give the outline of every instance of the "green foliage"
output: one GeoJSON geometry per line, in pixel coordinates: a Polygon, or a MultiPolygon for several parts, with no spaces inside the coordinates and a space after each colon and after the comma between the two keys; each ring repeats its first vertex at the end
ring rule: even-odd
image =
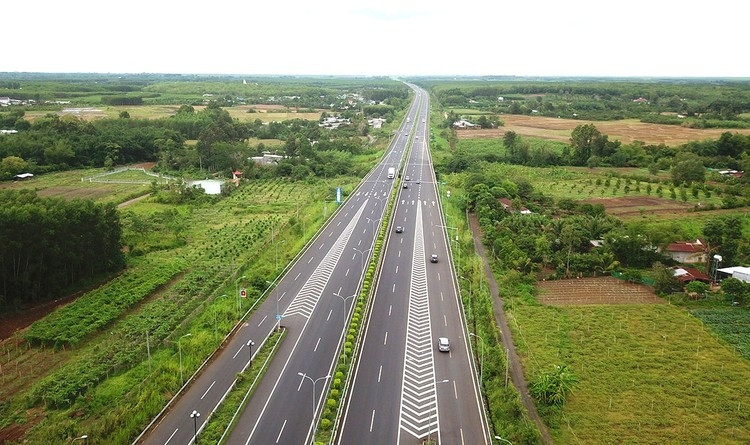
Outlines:
{"type": "Polygon", "coordinates": [[[96,204],[91,201],[77,200],[67,201],[57,198],[41,198],[32,190],[0,190],[0,273],[0,293],[8,305],[25,305],[60,295],[60,289],[95,277],[99,274],[116,271],[124,265],[121,249],[121,232],[119,216],[113,205],[96,204]]]}
{"type": "Polygon", "coordinates": [[[549,406],[562,407],[565,403],[568,395],[572,390],[574,386],[578,383],[578,379],[568,365],[555,365],[554,369],[549,372],[540,374],[530,385],[530,393],[540,402],[549,406]]]}
{"type": "Polygon", "coordinates": [[[35,344],[46,344],[58,347],[62,345],[74,345],[90,334],[97,331],[119,317],[128,309],[166,283],[185,268],[185,262],[177,258],[162,263],[151,261],[145,262],[123,274],[106,285],[85,294],[72,303],[63,307],[31,325],[23,337],[35,344]]]}

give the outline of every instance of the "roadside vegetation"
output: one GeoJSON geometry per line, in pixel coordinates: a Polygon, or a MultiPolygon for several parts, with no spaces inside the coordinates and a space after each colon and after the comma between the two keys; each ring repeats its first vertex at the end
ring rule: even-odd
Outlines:
{"type": "MultiPolygon", "coordinates": [[[[623,147],[590,127],[576,129],[565,146],[510,133],[498,139],[459,139],[444,121],[443,109],[435,116],[431,144],[443,188],[452,192],[445,208],[457,207],[456,215],[472,212],[479,219],[519,354],[537,406],[556,443],[603,443],[626,442],[669,443],[701,441],[744,444],[750,421],[744,408],[750,401],[750,393],[742,383],[750,376],[747,348],[750,316],[748,288],[727,278],[720,287],[679,283],[672,275],[671,265],[678,264],[657,250],[675,241],[702,239],[709,244],[710,254],[728,255],[723,265],[743,265],[750,261],[750,221],[742,207],[748,205],[747,179],[722,176],[715,170],[730,165],[742,171],[749,156],[745,142],[738,144],[743,148],[719,160],[716,149],[728,141],[743,141],[745,136],[729,134],[720,138],[671,148],[645,149],[642,160],[633,164],[614,162],[623,147]],[[579,277],[599,277],[610,274],[635,283],[647,283],[665,304],[631,304],[612,296],[609,303],[543,305],[538,283],[542,280],[564,283],[579,277]],[[615,151],[591,163],[594,152],[581,151],[587,144],[577,137],[582,131],[615,151]],[[592,247],[590,240],[603,240],[603,247],[592,247]]],[[[462,294],[477,294],[477,281],[461,280],[462,294]]],[[[505,432],[514,443],[535,443],[538,439],[505,432]]],[[[496,327],[480,333],[487,346],[497,339],[496,327]]],[[[507,416],[493,419],[497,433],[513,420],[507,416]]],[[[501,411],[502,403],[488,396],[490,412],[501,411]]],[[[501,362],[505,352],[498,348],[490,355],[501,362]]],[[[460,216],[447,224],[460,227],[465,217],[460,216]]],[[[710,274],[710,263],[693,265],[710,274]]],[[[450,88],[435,87],[438,96],[450,88]]],[[[501,379],[492,388],[503,387],[501,379]]]]}
{"type": "MultiPolygon", "coordinates": [[[[92,443],[129,444],[217,347],[245,311],[265,297],[268,282],[274,280],[335,209],[336,187],[346,196],[379,158],[387,142],[391,123],[409,100],[404,87],[391,82],[390,89],[373,80],[330,85],[329,93],[346,98],[328,102],[314,122],[296,119],[270,123],[234,120],[222,106],[235,106],[227,100],[208,100],[204,106],[178,105],[172,117],[137,120],[124,113],[114,119],[100,119],[93,122],[51,115],[20,126],[19,132],[0,136],[2,159],[23,157],[12,149],[65,145],[66,162],[50,163],[51,158],[37,148],[21,167],[35,172],[35,178],[1,185],[13,189],[31,189],[28,193],[64,197],[87,196],[101,202],[120,203],[138,195],[145,198],[116,211],[121,234],[118,241],[126,268],[119,276],[100,285],[16,335],[2,342],[0,365],[0,442],[65,443],[86,433],[92,443]],[[229,178],[237,170],[243,173],[235,182],[227,182],[219,195],[206,195],[182,179],[229,178]],[[340,104],[349,100],[369,101],[368,96],[387,102],[376,108],[339,109],[340,104]],[[278,163],[259,166],[248,158],[268,150],[263,141],[280,156],[278,163]],[[125,162],[178,179],[155,178],[143,172],[114,170],[125,162]],[[372,116],[389,115],[384,129],[370,129],[363,109],[372,116]],[[342,119],[337,130],[318,126],[325,114],[342,119]],[[247,299],[238,298],[239,288],[246,289],[247,299]],[[67,171],[74,166],[90,168],[67,171]]],[[[275,95],[315,94],[318,101],[321,90],[309,86],[296,91],[293,82],[274,86],[275,95]]],[[[17,110],[2,111],[1,117],[25,120],[17,110]]],[[[71,291],[65,289],[46,296],[52,299],[71,291]]],[[[204,87],[226,88],[219,82],[209,82],[204,87]]],[[[16,158],[2,165],[18,166],[16,158]]],[[[23,92],[34,89],[24,83],[23,92]]],[[[5,169],[3,175],[19,172],[5,169]]]]}

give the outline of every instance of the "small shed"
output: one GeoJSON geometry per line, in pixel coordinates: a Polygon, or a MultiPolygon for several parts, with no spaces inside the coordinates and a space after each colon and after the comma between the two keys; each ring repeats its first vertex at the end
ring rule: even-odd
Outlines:
{"type": "Polygon", "coordinates": [[[32,178],[34,175],[31,173],[22,173],[14,176],[14,180],[24,180],[32,178]]]}

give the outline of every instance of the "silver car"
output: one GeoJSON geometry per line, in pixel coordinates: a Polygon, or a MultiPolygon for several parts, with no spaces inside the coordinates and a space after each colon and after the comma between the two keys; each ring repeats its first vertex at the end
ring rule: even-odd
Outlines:
{"type": "Polygon", "coordinates": [[[438,348],[440,352],[449,352],[450,350],[450,346],[449,339],[446,337],[440,337],[438,340],[438,348]]]}

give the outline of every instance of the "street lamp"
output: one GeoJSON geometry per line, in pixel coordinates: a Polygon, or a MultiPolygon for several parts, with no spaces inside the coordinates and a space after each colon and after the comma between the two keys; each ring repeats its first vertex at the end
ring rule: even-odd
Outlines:
{"type": "Polygon", "coordinates": [[[193,410],[190,416],[194,421],[194,443],[197,445],[197,423],[199,416],[200,418],[200,414],[197,410],[193,410]]]}
{"type": "Polygon", "coordinates": [[[512,442],[497,435],[493,437],[497,440],[501,440],[508,443],[508,444],[512,445],[512,442]]]}
{"type": "MultiPolygon", "coordinates": [[[[460,246],[458,242],[459,241],[458,232],[458,228],[454,227],[445,226],[439,225],[436,226],[447,229],[456,230],[455,235],[456,247],[458,251],[458,257],[457,268],[456,266],[457,271],[460,271],[460,259],[461,251],[460,246]]],[[[450,237],[449,240],[450,242],[450,237]]]]}
{"type": "Polygon", "coordinates": [[[312,383],[312,414],[313,420],[315,417],[316,406],[315,401],[315,393],[316,395],[315,386],[318,380],[324,380],[330,378],[331,376],[330,374],[320,378],[313,380],[312,378],[301,372],[298,372],[298,375],[302,376],[304,380],[305,378],[311,381],[312,383]]]}
{"type": "MultiPolygon", "coordinates": [[[[278,242],[276,242],[274,242],[275,260],[275,271],[279,270],[278,269],[278,242]]],[[[280,240],[279,242],[283,243],[285,243],[285,240],[280,240]]]]}
{"type": "Polygon", "coordinates": [[[193,334],[189,333],[184,335],[179,338],[177,344],[178,342],[179,363],[180,374],[181,382],[181,386],[184,386],[184,382],[182,366],[181,345],[181,339],[192,335],[193,334]]]}
{"type": "MultiPolygon", "coordinates": [[[[217,310],[215,304],[214,306],[214,311],[215,331],[215,338],[218,337],[217,314],[217,310]]],[[[227,294],[224,294],[216,298],[217,299],[225,297],[227,297],[227,294]]]]}
{"type": "Polygon", "coordinates": [[[71,442],[72,443],[78,440],[82,440],[85,444],[86,443],[88,436],[84,434],[85,435],[83,435],[79,437],[74,438],[71,442]]]}
{"type": "Polygon", "coordinates": [[[479,336],[469,331],[469,335],[478,338],[481,342],[481,347],[480,368],[480,385],[482,385],[483,379],[482,377],[483,373],[483,367],[484,347],[484,343],[483,339],[479,336]]]}
{"type": "Polygon", "coordinates": [[[235,281],[236,294],[238,311],[241,315],[241,301],[239,293],[239,281],[240,281],[246,278],[246,276],[238,277],[235,281]]]}
{"type": "Polygon", "coordinates": [[[364,253],[366,252],[368,252],[372,249],[370,248],[364,250],[360,250],[354,247],[353,248],[353,249],[361,254],[361,269],[364,270],[364,253]]]}
{"type": "Polygon", "coordinates": [[[713,256],[712,261],[713,265],[712,272],[712,277],[711,275],[713,285],[716,285],[716,281],[719,262],[720,264],[723,260],[723,256],[717,254],[713,256]]]}
{"type": "MultiPolygon", "coordinates": [[[[435,406],[434,408],[435,412],[435,422],[436,426],[438,426],[437,417],[437,408],[438,404],[437,397],[437,389],[435,395],[436,393],[435,406]]],[[[432,420],[431,418],[428,433],[428,441],[431,441],[432,425],[432,420]]],[[[445,379],[443,380],[434,382],[436,383],[435,387],[438,384],[447,383],[451,381],[449,379],[445,379]]]]}
{"type": "MultiPolygon", "coordinates": [[[[279,331],[280,329],[280,321],[282,317],[279,311],[279,302],[278,283],[275,285],[276,301],[276,324],[277,322],[276,330],[279,331]]],[[[266,283],[269,284],[269,288],[272,284],[273,286],[273,282],[266,280],[266,283]]]]}
{"type": "Polygon", "coordinates": [[[381,219],[382,218],[370,219],[372,218],[367,218],[368,222],[372,222],[372,226],[373,234],[374,238],[376,236],[375,233],[375,224],[376,220],[378,223],[381,219]]]}
{"type": "Polygon", "coordinates": [[[250,366],[252,366],[252,347],[255,345],[253,341],[249,339],[246,345],[248,346],[250,353],[250,366]]]}

